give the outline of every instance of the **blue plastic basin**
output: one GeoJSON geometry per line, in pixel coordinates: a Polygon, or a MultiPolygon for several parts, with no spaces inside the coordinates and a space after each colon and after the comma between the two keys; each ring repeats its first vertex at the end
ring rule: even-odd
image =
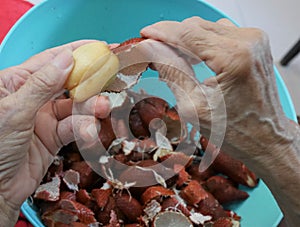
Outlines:
{"type": "MultiPolygon", "coordinates": [[[[41,4],[34,7],[18,21],[6,37],[1,46],[0,51],[0,69],[18,64],[35,54],[48,48],[79,39],[95,39],[104,40],[110,43],[120,42],[132,37],[139,36],[139,30],[145,26],[161,20],[181,20],[196,15],[208,20],[215,21],[224,17],[229,18],[225,14],[205,2],[197,0],[154,0],[150,1],[140,0],[109,0],[48,0],[41,4]]],[[[229,207],[243,217],[241,223],[243,227],[264,227],[277,226],[282,217],[282,214],[276,202],[264,182],[260,181],[258,187],[254,189],[242,188],[250,194],[250,198],[243,202],[234,204],[229,207]]],[[[286,115],[291,119],[296,120],[296,114],[289,94],[277,70],[275,69],[276,77],[281,103],[286,115]]],[[[28,200],[22,205],[22,211],[35,227],[39,227],[43,226],[38,213],[28,200]]],[[[204,74],[210,76],[211,72],[204,67],[204,74]]]]}

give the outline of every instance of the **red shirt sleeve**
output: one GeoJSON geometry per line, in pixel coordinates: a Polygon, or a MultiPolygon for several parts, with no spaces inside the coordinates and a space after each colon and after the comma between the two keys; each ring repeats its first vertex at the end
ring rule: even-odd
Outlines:
{"type": "Polygon", "coordinates": [[[1,43],[7,33],[10,29],[20,17],[32,7],[32,4],[23,0],[1,0],[0,13],[0,43],[1,43]]]}

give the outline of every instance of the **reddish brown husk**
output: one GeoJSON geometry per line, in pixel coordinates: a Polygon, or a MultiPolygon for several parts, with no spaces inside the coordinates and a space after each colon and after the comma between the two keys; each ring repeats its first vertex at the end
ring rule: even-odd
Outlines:
{"type": "Polygon", "coordinates": [[[99,134],[99,138],[101,142],[105,148],[106,149],[108,149],[109,145],[111,144],[114,139],[116,139],[116,134],[115,136],[114,130],[112,126],[111,118],[110,116],[104,119],[101,119],[100,122],[101,128],[99,134]]]}
{"type": "Polygon", "coordinates": [[[59,209],[57,210],[43,214],[42,219],[46,224],[48,226],[55,226],[58,224],[63,224],[68,225],[78,220],[78,216],[73,212],[67,210],[61,209],[59,209]]]}
{"type": "Polygon", "coordinates": [[[138,200],[134,198],[129,195],[125,194],[122,194],[115,197],[116,205],[125,216],[132,222],[136,221],[142,214],[142,212],[143,210],[141,205],[138,200]]]}
{"type": "Polygon", "coordinates": [[[97,204],[100,208],[104,208],[108,202],[109,198],[110,197],[112,193],[111,189],[93,189],[91,193],[97,204]]]}
{"type": "Polygon", "coordinates": [[[88,192],[84,189],[80,189],[76,194],[76,200],[81,203],[85,205],[86,204],[90,202],[91,200],[91,198],[88,192]]]}
{"type": "Polygon", "coordinates": [[[64,199],[73,200],[71,201],[76,201],[76,194],[73,192],[66,191],[62,191],[61,193],[60,191],[60,200],[64,199]]]}
{"type": "Polygon", "coordinates": [[[174,134],[178,137],[180,137],[181,128],[180,125],[180,121],[179,117],[175,118],[176,110],[170,111],[170,107],[166,101],[160,98],[156,97],[147,97],[138,102],[132,109],[129,118],[129,125],[132,132],[136,138],[143,137],[149,137],[151,134],[150,130],[154,130],[161,125],[159,124],[155,124],[154,119],[159,119],[164,120],[164,117],[170,113],[170,116],[175,119],[177,119],[172,122],[165,122],[165,123],[171,127],[174,122],[175,121],[179,123],[179,127],[172,130],[172,134],[174,134]]]}
{"type": "Polygon", "coordinates": [[[71,225],[71,227],[88,227],[88,225],[84,224],[85,223],[73,222],[71,225]]]}
{"type": "Polygon", "coordinates": [[[178,174],[178,178],[176,182],[176,186],[179,188],[183,186],[188,183],[191,179],[191,177],[185,169],[184,166],[183,166],[179,164],[175,164],[174,167],[174,172],[178,174]]]}
{"type": "Polygon", "coordinates": [[[132,46],[137,44],[142,41],[146,40],[146,38],[138,37],[134,37],[136,38],[131,38],[121,43],[117,46],[112,49],[111,49],[113,53],[117,54],[121,52],[125,51],[131,48],[132,48],[132,46]]]}
{"type": "MultiPolygon", "coordinates": [[[[137,44],[142,41],[146,39],[142,38],[132,38],[122,43],[118,46],[112,49],[112,52],[118,55],[118,56],[124,54],[125,52],[126,63],[121,62],[123,61],[121,60],[125,60],[119,57],[121,67],[119,73],[120,73],[125,76],[137,76],[136,79],[138,80],[142,73],[146,71],[150,63],[151,62],[138,62],[139,58],[136,55],[136,53],[132,53],[128,55],[128,51],[132,48],[137,44]],[[131,64],[130,58],[134,58],[131,64]],[[125,64],[125,66],[122,65],[125,64]]],[[[117,77],[112,84],[110,84],[105,90],[109,91],[119,92],[126,88],[126,82],[122,81],[121,79],[117,77]]]]}
{"type": "Polygon", "coordinates": [[[233,225],[234,219],[227,217],[223,217],[218,219],[214,222],[213,227],[232,227],[233,225]]]}
{"type": "MultiPolygon", "coordinates": [[[[139,126],[149,125],[154,116],[166,121],[166,117],[178,122],[170,127],[166,124],[171,133],[165,134],[170,143],[165,155],[160,155],[155,162],[153,158],[161,143],[160,138],[148,134],[136,133],[147,137],[131,138],[128,133],[121,133],[125,140],[121,139],[121,143],[111,147],[111,142],[117,137],[113,133],[124,129],[124,120],[119,112],[113,114],[113,120],[109,117],[102,122],[100,136],[105,142],[105,147],[110,147],[110,151],[93,151],[96,158],[85,161],[75,145],[69,146],[59,152],[57,162],[43,180],[43,184],[51,182],[52,177],[56,177],[54,195],[58,197],[57,201],[46,201],[34,198],[42,213],[42,219],[47,226],[76,226],[80,227],[97,222],[106,227],[131,226],[155,226],[157,216],[164,212],[163,216],[168,222],[170,213],[187,223],[192,220],[196,222],[194,212],[213,217],[208,222],[219,226],[226,225],[234,220],[239,221],[240,217],[232,211],[225,210],[220,203],[225,203],[246,197],[244,192],[239,191],[237,182],[231,183],[232,173],[226,169],[229,164],[219,167],[224,169],[218,169],[214,163],[205,173],[199,173],[199,164],[201,160],[201,154],[200,149],[196,148],[196,152],[192,155],[187,155],[185,151],[193,147],[192,143],[197,141],[189,141],[187,137],[183,137],[178,140],[173,140],[181,130],[181,127],[175,127],[180,120],[177,113],[170,109],[166,103],[157,98],[151,98],[143,93],[141,97],[128,91],[128,100],[133,98],[135,101],[147,99],[135,107],[139,119],[133,129],[137,130],[139,126]],[[64,184],[60,184],[64,176],[72,176],[64,180],[76,187],[77,171],[79,175],[78,192],[64,184]],[[97,175],[94,170],[98,170],[104,172],[104,167],[107,174],[111,175],[109,170],[113,170],[113,175],[108,180],[97,175]],[[99,163],[99,155],[109,155],[108,163],[104,162],[99,163]],[[138,187],[136,183],[149,183],[142,187],[138,187]],[[124,165],[117,166],[112,160],[116,160],[124,165]],[[131,144],[128,148],[125,153],[124,144],[131,144]],[[225,177],[215,176],[220,173],[224,173],[225,177]],[[168,135],[176,135],[169,138],[168,135]],[[92,163],[94,171],[90,166],[92,163]]],[[[125,108],[129,114],[134,102],[127,102],[115,110],[122,112],[125,108]]],[[[153,134],[158,135],[152,126],[153,134]]],[[[243,168],[239,168],[243,173],[243,168]]],[[[44,197],[48,199],[49,195],[44,197]]]]}
{"type": "Polygon", "coordinates": [[[120,47],[133,44],[136,44],[144,40],[146,40],[146,38],[142,37],[134,37],[136,38],[131,38],[121,43],[117,48],[120,47]]]}
{"type": "Polygon", "coordinates": [[[190,211],[182,204],[173,196],[172,196],[163,200],[162,205],[162,210],[168,210],[175,211],[180,210],[185,216],[189,217],[190,215],[190,211]]]}
{"type": "Polygon", "coordinates": [[[207,197],[198,203],[198,208],[197,206],[196,210],[204,215],[208,215],[212,216],[212,220],[216,220],[221,217],[227,217],[228,215],[227,213],[222,206],[214,197],[211,193],[207,193],[207,197]]]}
{"type": "Polygon", "coordinates": [[[78,202],[64,199],[60,201],[61,208],[68,211],[72,212],[77,215],[79,220],[84,223],[87,224],[95,223],[97,221],[94,216],[94,212],[84,205],[79,203],[78,202]]]}
{"type": "Polygon", "coordinates": [[[180,165],[185,167],[189,167],[191,164],[193,159],[192,158],[192,157],[180,152],[176,153],[174,153],[168,154],[160,158],[160,162],[165,166],[169,168],[174,168],[175,165],[180,165]]]}
{"type": "Polygon", "coordinates": [[[181,190],[180,195],[187,203],[188,204],[192,206],[197,206],[198,203],[208,197],[208,194],[201,185],[197,181],[193,180],[189,182],[189,183],[186,187],[181,190]]]}
{"type": "Polygon", "coordinates": [[[120,181],[124,183],[137,182],[138,185],[142,185],[142,187],[140,186],[135,187],[135,186],[131,187],[139,194],[144,192],[149,186],[158,185],[159,183],[156,178],[154,174],[154,171],[165,179],[169,179],[165,181],[167,185],[169,181],[170,182],[172,183],[177,176],[172,169],[167,168],[157,162],[154,161],[150,159],[151,160],[143,160],[128,168],[120,174],[119,179],[120,181]]]}
{"type": "Polygon", "coordinates": [[[200,163],[192,163],[192,165],[191,166],[187,168],[187,171],[191,176],[193,180],[197,180],[200,183],[202,183],[212,176],[214,176],[216,173],[211,166],[204,171],[202,172],[199,171],[199,167],[200,163]]]}
{"type": "Polygon", "coordinates": [[[93,184],[93,183],[99,179],[99,177],[85,161],[82,161],[78,162],[73,162],[70,168],[80,173],[80,183],[78,184],[79,188],[87,188],[93,184]]]}
{"type": "Polygon", "coordinates": [[[154,186],[147,188],[145,192],[142,194],[141,199],[142,203],[145,204],[146,204],[153,199],[161,198],[162,197],[166,197],[174,195],[174,193],[173,191],[162,186],[154,186]]]}
{"type": "MultiPolygon", "coordinates": [[[[249,187],[254,187],[258,184],[258,180],[254,172],[251,171],[245,164],[221,151],[220,152],[214,161],[212,165],[213,168],[218,172],[222,173],[226,175],[234,181],[239,184],[242,184],[249,187]]],[[[207,152],[212,152],[212,151],[217,148],[212,144],[204,137],[202,136],[200,140],[203,149],[207,152]]]]}
{"type": "Polygon", "coordinates": [[[207,188],[221,204],[223,204],[235,201],[244,200],[248,198],[249,196],[247,192],[239,190],[240,189],[236,188],[230,180],[222,176],[217,175],[210,178],[206,181],[205,185],[207,188]]]}
{"type": "Polygon", "coordinates": [[[125,224],[124,227],[141,227],[143,226],[137,223],[133,223],[131,224],[125,224]]]}
{"type": "Polygon", "coordinates": [[[117,209],[115,199],[113,197],[109,197],[108,202],[104,208],[105,209],[99,209],[96,216],[98,221],[104,225],[109,223],[110,219],[110,214],[111,210],[115,210],[117,209]]]}

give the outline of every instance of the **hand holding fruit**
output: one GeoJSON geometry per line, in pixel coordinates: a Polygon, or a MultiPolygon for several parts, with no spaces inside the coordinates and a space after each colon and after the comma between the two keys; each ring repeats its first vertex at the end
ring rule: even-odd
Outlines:
{"type": "Polygon", "coordinates": [[[0,152],[0,221],[2,226],[13,226],[18,216],[20,207],[27,197],[31,195],[37,187],[59,149],[64,145],[74,141],[74,130],[78,130],[79,135],[86,141],[93,141],[95,133],[91,131],[97,124],[95,116],[99,118],[108,116],[110,109],[110,105],[108,100],[104,97],[93,97],[85,102],[76,105],[76,112],[72,113],[73,100],[69,99],[54,99],[64,93],[64,85],[74,65],[72,51],[91,41],[79,41],[55,48],[47,50],[37,55],[20,65],[16,66],[0,71],[0,120],[1,133],[0,140],[1,145],[0,152]]]}

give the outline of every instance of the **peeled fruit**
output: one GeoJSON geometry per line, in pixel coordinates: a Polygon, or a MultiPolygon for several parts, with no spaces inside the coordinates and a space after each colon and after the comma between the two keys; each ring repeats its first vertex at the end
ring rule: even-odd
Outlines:
{"type": "Polygon", "coordinates": [[[76,102],[81,102],[104,90],[114,79],[119,69],[119,62],[118,58],[114,53],[110,51],[109,46],[102,42],[93,42],[81,46],[73,52],[74,63],[75,61],[74,67],[68,79],[65,84],[65,87],[69,90],[71,98],[76,102]]]}

